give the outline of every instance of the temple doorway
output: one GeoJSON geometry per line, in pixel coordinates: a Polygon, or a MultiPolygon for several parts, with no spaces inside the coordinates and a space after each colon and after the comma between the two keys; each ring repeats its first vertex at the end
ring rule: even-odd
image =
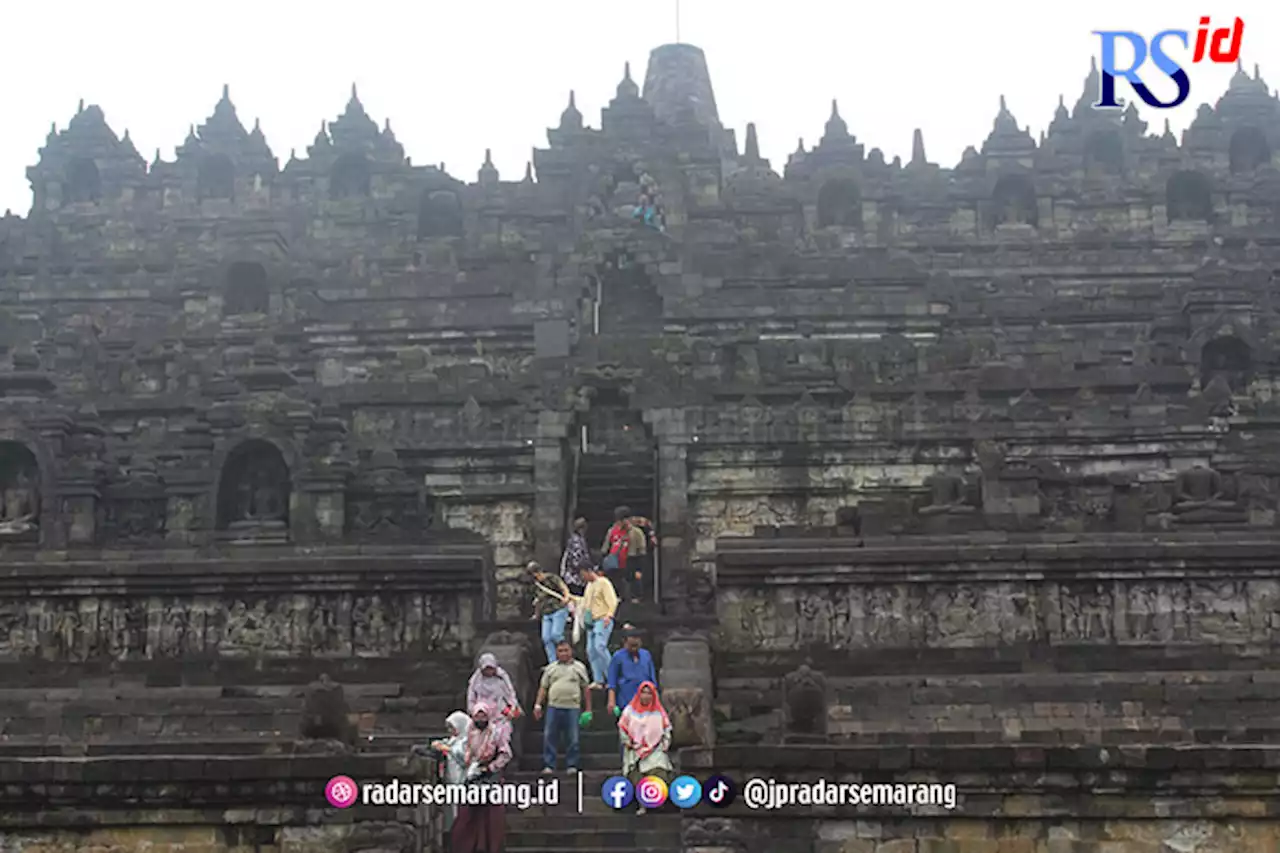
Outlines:
{"type": "MultiPolygon", "coordinates": [[[[590,409],[579,416],[577,429],[571,439],[574,443],[574,461],[566,528],[579,516],[588,520],[587,539],[594,553],[600,549],[607,532],[614,521],[616,507],[629,507],[632,515],[644,517],[657,524],[656,444],[640,413],[629,407],[622,394],[615,390],[597,390],[592,400],[590,409]]],[[[650,548],[642,601],[655,601],[659,582],[656,549],[650,548]]]]}

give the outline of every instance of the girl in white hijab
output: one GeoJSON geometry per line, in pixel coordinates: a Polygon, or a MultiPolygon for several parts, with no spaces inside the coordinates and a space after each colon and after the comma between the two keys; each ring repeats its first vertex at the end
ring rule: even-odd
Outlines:
{"type": "MultiPolygon", "coordinates": [[[[468,767],[466,756],[466,746],[472,718],[464,711],[458,710],[449,715],[446,720],[449,735],[445,739],[433,741],[430,746],[434,752],[444,757],[443,775],[445,784],[462,784],[466,779],[468,767]]],[[[457,805],[449,807],[446,814],[445,829],[450,828],[457,815],[457,805]]]]}
{"type": "Polygon", "coordinates": [[[433,742],[431,747],[446,758],[444,770],[445,782],[452,784],[461,784],[466,776],[465,746],[471,723],[470,715],[461,710],[457,710],[449,715],[446,720],[449,735],[446,739],[433,742]]]}

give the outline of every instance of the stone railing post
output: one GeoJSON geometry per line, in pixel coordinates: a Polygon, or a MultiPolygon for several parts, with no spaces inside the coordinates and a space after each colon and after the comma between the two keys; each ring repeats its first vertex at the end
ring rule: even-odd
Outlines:
{"type": "Polygon", "coordinates": [[[661,699],[670,716],[673,729],[672,748],[678,749],[687,747],[709,749],[715,746],[715,730],[712,710],[714,691],[711,648],[707,638],[698,635],[676,634],[667,640],[662,650],[662,666],[659,675],[661,699]]]}
{"type": "Polygon", "coordinates": [[[535,543],[535,559],[550,572],[558,570],[564,535],[564,528],[568,509],[566,492],[569,456],[566,452],[566,437],[573,414],[568,412],[542,411],[539,415],[537,435],[534,450],[534,486],[535,490],[533,520],[535,543]]]}
{"type": "Polygon", "coordinates": [[[658,439],[657,477],[658,481],[658,518],[660,599],[668,613],[684,613],[692,609],[690,595],[696,584],[691,583],[691,552],[694,544],[688,522],[688,494],[689,486],[688,447],[689,439],[683,410],[666,409],[654,412],[652,416],[653,427],[658,439]]]}

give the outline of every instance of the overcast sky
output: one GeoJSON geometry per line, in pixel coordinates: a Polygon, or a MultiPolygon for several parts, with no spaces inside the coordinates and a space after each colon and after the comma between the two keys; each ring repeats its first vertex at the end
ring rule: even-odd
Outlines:
{"type": "MultiPolygon", "coordinates": [[[[232,0],[188,6],[166,2],[78,0],[0,0],[0,116],[0,206],[25,215],[32,201],[25,175],[53,122],[64,128],[81,98],[101,106],[117,135],[127,129],[148,162],[158,148],[168,160],[190,126],[209,116],[225,82],[247,129],[257,117],[280,163],[312,141],[321,124],[342,112],[353,81],[369,113],[380,123],[387,118],[414,163],[444,163],[454,176],[473,182],[487,147],[505,180],[519,179],[532,148],[546,145],[545,128],[556,125],[571,88],[590,126],[613,95],[628,59],[640,84],[650,48],[676,40],[676,0],[575,0],[460,2],[377,0],[329,5],[291,0],[232,0]]],[[[1223,3],[1141,0],[1085,0],[1048,6],[1017,0],[915,3],[826,0],[681,0],[680,40],[701,46],[707,55],[721,120],[743,139],[746,122],[757,123],[762,151],[779,171],[800,137],[814,145],[836,97],[851,130],[866,146],[909,159],[913,128],[922,127],[929,160],[951,167],[968,144],[979,147],[989,132],[1002,93],[1015,117],[1037,136],[1051,118],[1061,92],[1073,106],[1099,44],[1094,29],[1131,29],[1149,34],[1165,29],[1195,29],[1199,16],[1220,6],[1223,26],[1236,14],[1246,21],[1242,57],[1249,71],[1257,62],[1272,89],[1280,87],[1280,5],[1268,0],[1223,3]]],[[[1138,107],[1156,133],[1167,116],[1176,132],[1188,125],[1199,103],[1218,99],[1234,70],[1206,63],[1191,67],[1192,96],[1174,111],[1138,107]]],[[[1161,95],[1173,90],[1153,73],[1150,83],[1161,95]]]]}

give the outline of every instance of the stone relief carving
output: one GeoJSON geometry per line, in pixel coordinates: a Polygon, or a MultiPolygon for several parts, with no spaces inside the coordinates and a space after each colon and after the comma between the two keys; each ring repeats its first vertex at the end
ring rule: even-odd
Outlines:
{"type": "Polygon", "coordinates": [[[418,485],[403,468],[395,451],[387,446],[373,451],[365,469],[347,492],[347,509],[348,533],[358,536],[371,536],[400,539],[418,537],[430,530],[435,519],[429,502],[418,485]]]}
{"type": "Polygon", "coordinates": [[[305,595],[269,598],[219,600],[212,598],[146,600],[85,598],[74,601],[39,599],[0,602],[0,661],[40,657],[51,660],[138,659],[200,657],[307,656],[374,656],[461,650],[468,629],[457,596],[417,593],[388,600],[376,595],[305,595]]]}
{"type": "Polygon", "coordinates": [[[1280,639],[1280,623],[1274,616],[1280,606],[1280,579],[1201,581],[1131,579],[1104,581],[966,581],[957,584],[919,583],[817,586],[786,589],[721,589],[720,616],[727,641],[744,649],[797,650],[821,647],[836,649],[992,647],[1040,642],[1061,645],[1275,642],[1280,639]]]}
{"type": "Polygon", "coordinates": [[[167,499],[154,460],[146,458],[133,459],[125,481],[107,490],[105,497],[104,536],[108,541],[125,542],[143,542],[163,538],[167,527],[167,499]]]}

